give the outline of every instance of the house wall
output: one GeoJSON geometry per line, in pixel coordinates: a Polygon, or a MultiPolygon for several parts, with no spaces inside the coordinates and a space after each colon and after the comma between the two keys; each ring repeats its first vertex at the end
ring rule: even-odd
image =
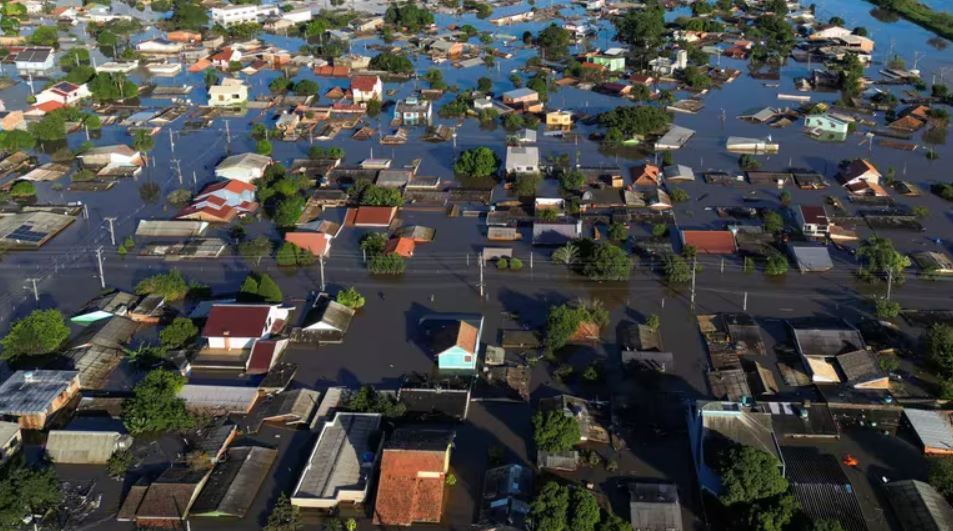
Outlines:
{"type": "Polygon", "coordinates": [[[20,448],[22,440],[22,432],[18,432],[0,448],[0,465],[6,463],[20,448]]]}
{"type": "Polygon", "coordinates": [[[259,338],[241,337],[209,337],[208,342],[209,348],[223,350],[239,350],[251,348],[254,341],[259,338]]]}
{"type": "Polygon", "coordinates": [[[457,346],[453,346],[438,355],[438,367],[441,369],[475,369],[477,356],[472,354],[457,346]],[[469,361],[466,360],[469,356],[469,361]]]}

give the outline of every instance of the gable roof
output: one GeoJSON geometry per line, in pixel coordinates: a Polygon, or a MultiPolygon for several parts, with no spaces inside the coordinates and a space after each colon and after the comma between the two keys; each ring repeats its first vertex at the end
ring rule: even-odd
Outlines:
{"type": "Polygon", "coordinates": [[[380,82],[380,78],[375,75],[356,75],[351,77],[351,90],[355,89],[364,92],[370,92],[374,90],[378,82],[380,82]]]}
{"type": "Polygon", "coordinates": [[[192,507],[190,513],[195,514],[211,514],[244,517],[265,480],[277,456],[277,450],[263,447],[250,446],[230,448],[227,453],[227,460],[216,465],[192,507]]]}
{"type": "MultiPolygon", "coordinates": [[[[135,508],[131,512],[136,519],[169,519],[180,520],[186,517],[198,490],[206,478],[206,471],[194,471],[183,468],[169,468],[164,471],[153,483],[146,488],[135,508]]],[[[131,490],[119,513],[125,513],[126,503],[136,502],[134,494],[131,490]]]]}
{"type": "Polygon", "coordinates": [[[86,431],[64,430],[50,430],[45,447],[51,459],[54,463],[79,464],[105,464],[117,449],[124,445],[128,437],[114,431],[86,431]]]}
{"type": "Polygon", "coordinates": [[[708,230],[682,230],[681,233],[683,245],[689,245],[695,248],[697,252],[705,254],[733,254],[736,250],[736,245],[734,236],[730,231],[708,230]]]}
{"type": "Polygon", "coordinates": [[[227,336],[238,337],[260,337],[265,330],[265,324],[272,308],[270,305],[214,304],[211,309],[202,332],[202,338],[227,336]]]}
{"type": "Polygon", "coordinates": [[[904,480],[888,483],[885,487],[891,504],[903,531],[941,531],[953,528],[953,509],[947,501],[929,484],[915,480],[904,480]]]}
{"type": "Polygon", "coordinates": [[[289,232],[284,236],[286,241],[312,253],[315,257],[321,257],[326,255],[330,248],[330,243],[331,237],[325,233],[317,232],[289,232]]]}
{"type": "Polygon", "coordinates": [[[447,455],[454,436],[452,431],[403,428],[395,431],[390,441],[386,444],[381,462],[381,470],[373,521],[377,525],[408,525],[418,522],[439,522],[442,515],[447,455]]]}
{"type": "Polygon", "coordinates": [[[78,371],[36,370],[30,371],[20,371],[16,372],[0,385],[0,415],[20,416],[46,413],[53,403],[57,396],[64,392],[78,375],[78,371]]]}
{"type": "Polygon", "coordinates": [[[396,254],[405,258],[411,257],[413,255],[416,245],[414,239],[407,237],[396,237],[389,239],[386,243],[384,253],[387,254],[396,254]]]}

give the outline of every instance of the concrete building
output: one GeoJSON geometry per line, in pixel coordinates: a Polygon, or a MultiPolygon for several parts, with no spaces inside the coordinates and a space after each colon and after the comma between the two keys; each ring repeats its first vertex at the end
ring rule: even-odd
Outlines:
{"type": "Polygon", "coordinates": [[[36,103],[41,104],[50,101],[54,101],[66,106],[71,106],[79,103],[84,99],[92,97],[86,83],[79,85],[63,81],[41,92],[36,95],[36,103]]]}
{"type": "Polygon", "coordinates": [[[241,80],[232,78],[226,78],[220,84],[209,87],[208,102],[210,107],[239,107],[247,103],[248,95],[248,88],[241,80]]]}
{"type": "Polygon", "coordinates": [[[228,351],[250,349],[257,340],[266,338],[279,331],[284,327],[290,312],[287,308],[283,308],[279,305],[257,304],[214,304],[211,309],[201,335],[206,342],[209,349],[228,351]]]}
{"type": "Polygon", "coordinates": [[[241,181],[248,183],[263,176],[265,169],[273,162],[270,157],[253,153],[244,153],[228,157],[221,162],[215,169],[215,175],[221,178],[241,181]]]}
{"type": "Polygon", "coordinates": [[[55,56],[53,48],[47,47],[29,47],[18,51],[13,59],[18,73],[23,74],[40,74],[48,72],[53,69],[55,56]]]}
{"type": "Polygon", "coordinates": [[[329,509],[343,503],[361,504],[366,499],[373,474],[378,462],[381,447],[380,436],[382,417],[379,413],[339,413],[329,422],[325,423],[298,482],[291,496],[291,504],[298,507],[329,509]]]}
{"type": "Polygon", "coordinates": [[[69,403],[80,391],[79,371],[36,370],[22,371],[16,372],[0,385],[0,420],[16,420],[23,429],[43,429],[50,417],[69,403]]]}
{"type": "Polygon", "coordinates": [[[399,428],[385,444],[381,464],[381,470],[373,519],[374,525],[389,526],[408,526],[418,523],[439,523],[443,516],[445,485],[455,433],[451,430],[399,428]]]}
{"type": "Polygon", "coordinates": [[[506,151],[505,172],[509,175],[531,173],[539,173],[540,170],[539,165],[540,160],[538,147],[532,146],[508,146],[506,151]]]}
{"type": "Polygon", "coordinates": [[[383,85],[379,76],[373,75],[360,75],[351,77],[351,85],[352,101],[357,104],[375,100],[382,101],[383,95],[383,85]]]}

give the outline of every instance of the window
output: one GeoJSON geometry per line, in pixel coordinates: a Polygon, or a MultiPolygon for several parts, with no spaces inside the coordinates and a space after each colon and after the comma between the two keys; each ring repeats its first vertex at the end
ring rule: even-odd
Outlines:
{"type": "Polygon", "coordinates": [[[470,355],[465,355],[464,358],[464,362],[467,363],[471,363],[472,361],[472,356],[470,355]]]}

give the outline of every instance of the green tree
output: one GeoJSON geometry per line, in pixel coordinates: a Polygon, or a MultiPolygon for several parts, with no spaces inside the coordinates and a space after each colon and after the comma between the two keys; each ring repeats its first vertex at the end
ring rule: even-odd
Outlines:
{"type": "Polygon", "coordinates": [[[672,188],[669,193],[669,197],[673,203],[680,203],[687,202],[690,198],[688,193],[684,189],[680,188],[672,188]]]}
{"type": "Polygon", "coordinates": [[[270,303],[281,303],[283,300],[283,294],[279,286],[269,274],[265,273],[260,273],[258,276],[258,294],[263,301],[270,303]]]}
{"type": "Polygon", "coordinates": [[[58,506],[63,498],[60,484],[53,467],[35,468],[27,467],[17,460],[8,465],[0,476],[0,527],[7,529],[22,529],[26,518],[39,514],[46,514],[58,506]]]}
{"type": "Polygon", "coordinates": [[[133,141],[133,146],[137,151],[146,152],[151,151],[154,146],[154,140],[148,130],[138,129],[133,131],[132,135],[133,141]]]}
{"type": "Polygon", "coordinates": [[[488,177],[495,174],[498,170],[500,161],[492,149],[485,147],[478,147],[462,152],[453,167],[454,173],[459,176],[482,177],[488,177]]]}
{"type": "Polygon", "coordinates": [[[276,261],[279,266],[309,266],[315,263],[315,256],[310,252],[289,242],[284,242],[276,254],[276,261]]]}
{"type": "Polygon", "coordinates": [[[170,324],[163,328],[159,335],[160,343],[164,348],[172,350],[180,348],[189,343],[197,337],[199,330],[192,320],[186,317],[176,317],[170,324]]]}
{"type": "Polygon", "coordinates": [[[629,278],[633,265],[632,261],[625,251],[616,245],[604,242],[598,242],[590,256],[585,261],[582,271],[585,276],[594,280],[612,280],[616,281],[625,280],[629,278]]]}
{"type": "Polygon", "coordinates": [[[788,481],[781,475],[779,463],[775,457],[759,449],[744,445],[736,445],[722,452],[719,456],[717,468],[722,480],[723,490],[720,498],[722,503],[728,506],[755,502],[787,492],[789,486],[788,481]]]}
{"type": "Polygon", "coordinates": [[[127,78],[125,74],[119,73],[98,73],[88,84],[89,89],[92,94],[94,99],[100,102],[113,102],[135,97],[138,95],[138,86],[132,81],[127,78]]]}
{"type": "Polygon", "coordinates": [[[400,190],[393,188],[388,188],[372,185],[366,188],[361,195],[360,204],[364,206],[386,206],[390,207],[402,205],[403,200],[400,190]]]}
{"type": "Polygon", "coordinates": [[[298,195],[295,195],[281,200],[278,204],[272,217],[275,224],[280,227],[292,227],[297,223],[302,213],[306,202],[304,198],[298,195]]]}
{"type": "Polygon", "coordinates": [[[297,96],[315,96],[319,95],[320,87],[317,82],[309,79],[304,79],[294,84],[294,91],[297,96]]]}
{"type": "Polygon", "coordinates": [[[169,20],[172,27],[181,30],[188,30],[199,31],[205,28],[208,23],[208,16],[207,9],[200,3],[194,0],[173,0],[172,7],[173,13],[169,20]]]}
{"type": "Polygon", "coordinates": [[[669,253],[664,256],[664,274],[666,282],[671,285],[684,284],[691,280],[691,267],[682,256],[669,253]]]}
{"type": "Polygon", "coordinates": [[[122,449],[113,453],[108,460],[106,466],[108,474],[112,478],[119,479],[123,478],[128,470],[133,466],[135,458],[134,454],[128,449],[122,449]]]}
{"type": "Polygon", "coordinates": [[[239,289],[238,300],[242,302],[253,302],[258,300],[258,295],[259,289],[257,276],[254,274],[249,274],[243,281],[239,289]]]}
{"type": "MultiPolygon", "coordinates": [[[[216,85],[220,82],[220,76],[218,71],[214,68],[209,67],[204,71],[203,75],[203,79],[204,83],[207,88],[216,85]]],[[[262,125],[260,124],[254,124],[257,125],[262,125]]]]}
{"type": "Polygon", "coordinates": [[[570,500],[570,493],[568,488],[554,481],[550,481],[543,486],[530,504],[529,520],[532,524],[532,529],[550,531],[568,531],[568,527],[570,500]]]}
{"type": "Polygon", "coordinates": [[[414,68],[413,64],[407,56],[402,54],[397,54],[389,52],[383,52],[372,58],[369,65],[371,69],[378,70],[382,70],[390,73],[401,74],[409,74],[413,72],[414,68]]]}
{"type": "Polygon", "coordinates": [[[768,499],[756,502],[747,507],[747,528],[752,530],[765,531],[784,531],[797,513],[799,509],[797,501],[790,493],[783,493],[768,499]]]}
{"type": "Polygon", "coordinates": [[[378,393],[373,386],[368,385],[364,385],[355,392],[348,394],[342,404],[341,410],[345,411],[365,413],[379,413],[388,418],[398,418],[403,416],[406,411],[406,406],[402,403],[398,402],[393,394],[378,393]]]}
{"type": "Polygon", "coordinates": [[[273,148],[271,142],[265,139],[257,141],[255,145],[255,150],[257,154],[264,155],[271,155],[273,148]]]}
{"type": "Polygon", "coordinates": [[[338,292],[336,296],[336,301],[339,303],[356,310],[362,308],[366,302],[365,298],[354,286],[344,289],[338,292]]]}
{"type": "Polygon", "coordinates": [[[270,513],[263,531],[298,531],[304,527],[300,519],[298,508],[292,505],[287,495],[283,491],[277,500],[270,513]]]}
{"type": "Polygon", "coordinates": [[[379,274],[400,275],[405,271],[406,263],[402,257],[396,254],[392,253],[390,254],[373,256],[368,263],[368,268],[372,274],[379,274]]]}
{"type": "Polygon", "coordinates": [[[238,246],[238,251],[241,256],[250,259],[259,259],[266,256],[269,256],[273,250],[273,244],[266,236],[260,236],[250,240],[242,241],[238,246]]]}
{"type": "Polygon", "coordinates": [[[36,195],[36,189],[34,184],[29,181],[17,181],[12,186],[9,192],[11,197],[18,199],[33,197],[36,195]]]}
{"type": "Polygon", "coordinates": [[[377,117],[380,113],[382,109],[382,102],[375,97],[365,103],[365,111],[368,116],[372,118],[377,117]]]}
{"type": "Polygon", "coordinates": [[[942,377],[947,378],[953,377],[953,326],[941,323],[937,323],[932,325],[921,338],[921,342],[923,350],[931,364],[939,370],[942,377]]]}
{"type": "Polygon", "coordinates": [[[574,417],[566,414],[559,410],[551,410],[549,411],[538,411],[532,416],[533,433],[534,441],[538,449],[545,452],[563,452],[571,449],[580,442],[580,433],[578,423],[574,417]]]}
{"type": "Polygon", "coordinates": [[[824,520],[818,520],[814,522],[811,531],[847,531],[838,520],[826,519],[824,520]]]}
{"type": "Polygon", "coordinates": [[[620,223],[612,223],[609,227],[607,233],[610,240],[618,242],[625,241],[628,237],[628,228],[624,224],[620,223]]]}
{"type": "Polygon", "coordinates": [[[567,55],[569,46],[573,43],[572,35],[564,28],[555,24],[551,24],[538,33],[536,40],[536,44],[541,50],[545,58],[551,60],[559,60],[567,55]]]}
{"type": "Polygon", "coordinates": [[[653,238],[658,239],[662,239],[668,236],[669,230],[667,223],[654,223],[652,226],[651,231],[653,238]]]}
{"type": "Polygon", "coordinates": [[[594,531],[599,523],[601,518],[601,510],[593,494],[587,490],[579,488],[572,489],[571,500],[571,504],[572,516],[570,522],[570,528],[575,531],[594,531]]]}
{"type": "Polygon", "coordinates": [[[28,130],[13,130],[0,132],[0,149],[9,153],[24,150],[28,150],[34,147],[36,142],[32,135],[28,130]]]}
{"type": "Polygon", "coordinates": [[[272,93],[279,94],[284,94],[293,87],[293,81],[289,78],[285,76],[280,76],[273,79],[269,83],[269,89],[272,93]]]}
{"type": "Polygon", "coordinates": [[[579,328],[580,323],[587,319],[588,315],[582,308],[565,304],[559,306],[551,307],[548,313],[544,345],[550,351],[554,351],[559,349],[566,345],[579,328]]]}
{"type": "Polygon", "coordinates": [[[766,260],[765,270],[765,274],[769,276],[782,276],[787,273],[789,266],[787,258],[779,253],[773,253],[768,256],[766,260]]]}
{"type": "Polygon", "coordinates": [[[172,270],[166,273],[161,273],[145,278],[137,284],[135,290],[138,295],[158,295],[164,298],[169,302],[173,302],[183,299],[188,294],[190,287],[186,280],[180,271],[176,270],[172,270]]]}
{"type": "Polygon", "coordinates": [[[530,174],[521,174],[516,177],[514,184],[514,189],[519,197],[533,197],[536,195],[538,187],[541,183],[542,179],[540,175],[536,173],[532,173],[530,174]]]}
{"type": "Polygon", "coordinates": [[[39,121],[31,122],[28,126],[29,133],[38,140],[43,141],[49,141],[60,140],[66,138],[65,120],[60,113],[53,112],[45,115],[39,121]]]}
{"type": "Polygon", "coordinates": [[[487,77],[479,77],[477,84],[477,88],[480,92],[487,93],[492,91],[493,84],[491,79],[487,77]]]}
{"type": "Polygon", "coordinates": [[[664,10],[656,3],[645,10],[629,10],[624,15],[613,20],[617,33],[616,37],[620,41],[645,49],[657,47],[661,44],[665,29],[664,10]]]}
{"type": "Polygon", "coordinates": [[[9,331],[0,341],[3,348],[3,359],[13,359],[23,356],[30,356],[50,354],[58,350],[69,337],[69,329],[65,322],[63,315],[57,309],[49,309],[45,310],[35,310],[27,316],[14,322],[9,331]]]}
{"type": "Polygon", "coordinates": [[[388,239],[383,234],[376,232],[370,232],[363,237],[360,244],[361,248],[368,256],[372,257],[383,253],[388,239]]]}
{"type": "Polygon", "coordinates": [[[554,262],[561,263],[568,266],[575,265],[579,258],[579,248],[575,243],[569,242],[568,243],[554,251],[552,257],[554,262]]]}
{"type": "Polygon", "coordinates": [[[862,242],[857,252],[857,256],[864,260],[864,269],[869,272],[886,277],[891,275],[894,281],[902,280],[904,271],[911,263],[909,257],[896,251],[892,241],[887,238],[879,236],[872,236],[862,242]]]}
{"type": "Polygon", "coordinates": [[[28,38],[29,43],[34,45],[41,46],[56,47],[58,44],[58,31],[56,26],[41,26],[43,25],[37,27],[33,33],[28,38]]]}
{"type": "Polygon", "coordinates": [[[147,433],[155,433],[175,431],[191,428],[195,421],[186,408],[184,401],[176,396],[186,382],[186,378],[178,373],[168,370],[158,369],[150,372],[144,378],[133,390],[133,396],[123,403],[123,423],[130,434],[137,436],[147,433]]]}
{"type": "Polygon", "coordinates": [[[896,319],[899,315],[901,310],[901,306],[899,303],[882,298],[878,298],[875,302],[875,314],[878,319],[885,320],[891,320],[896,319]]]}
{"type": "Polygon", "coordinates": [[[757,158],[750,154],[742,154],[739,158],[738,164],[741,169],[747,171],[756,170],[760,167],[760,163],[757,158]]]}
{"type": "Polygon", "coordinates": [[[770,233],[778,233],[783,229],[784,223],[782,216],[778,213],[774,211],[765,211],[762,216],[763,231],[770,233]]]}

